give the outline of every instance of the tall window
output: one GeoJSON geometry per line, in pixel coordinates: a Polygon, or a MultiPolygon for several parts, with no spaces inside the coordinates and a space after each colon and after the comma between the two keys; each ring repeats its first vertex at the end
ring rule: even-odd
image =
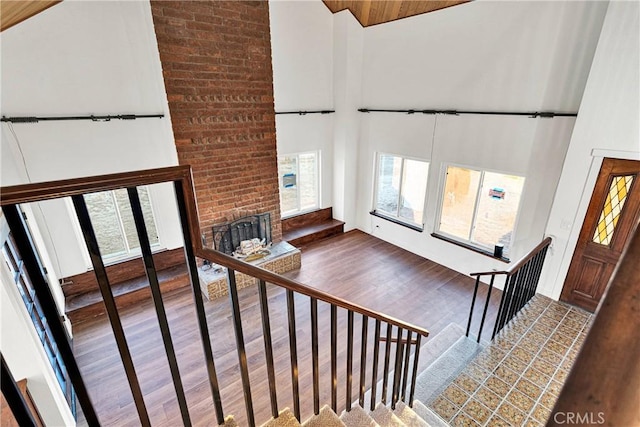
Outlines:
{"type": "MultiPolygon", "coordinates": [[[[32,321],[38,336],[61,389],[73,414],[76,419],[76,405],[75,392],[53,336],[50,327],[47,323],[42,306],[36,295],[34,287],[24,267],[24,263],[21,256],[17,250],[12,234],[10,232],[8,238],[2,246],[2,254],[25,305],[29,316],[32,321]]],[[[36,256],[39,257],[36,248],[36,256]]]]}
{"type": "Polygon", "coordinates": [[[374,213],[399,221],[423,228],[423,218],[429,163],[424,161],[387,154],[379,154],[378,158],[374,213]]]}
{"type": "Polygon", "coordinates": [[[438,231],[457,240],[492,251],[496,244],[504,244],[504,254],[508,252],[511,242],[525,180],[524,177],[455,166],[448,166],[443,197],[438,231]]]}
{"type": "Polygon", "coordinates": [[[299,213],[313,210],[319,208],[319,152],[306,152],[308,153],[289,154],[278,157],[278,169],[280,185],[280,197],[281,213],[283,217],[291,216],[299,213]]]}
{"type": "MultiPolygon", "coordinates": [[[[139,253],[140,245],[126,188],[117,190],[107,191],[88,194],[84,196],[98,242],[101,254],[104,259],[112,261],[139,253]]],[[[146,227],[151,246],[159,247],[159,239],[148,189],[147,187],[138,187],[138,191],[146,227]]]]}

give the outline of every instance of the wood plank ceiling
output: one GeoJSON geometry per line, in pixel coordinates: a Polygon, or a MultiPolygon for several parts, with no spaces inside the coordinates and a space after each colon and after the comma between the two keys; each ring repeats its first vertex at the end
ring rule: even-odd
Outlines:
{"type": "Polygon", "coordinates": [[[0,2],[0,14],[1,20],[0,31],[3,31],[31,17],[60,2],[62,0],[48,0],[26,1],[12,1],[4,0],[0,2]]]}
{"type": "Polygon", "coordinates": [[[425,13],[465,3],[471,0],[323,0],[324,4],[334,13],[341,11],[348,8],[364,28],[374,25],[425,13]]]}

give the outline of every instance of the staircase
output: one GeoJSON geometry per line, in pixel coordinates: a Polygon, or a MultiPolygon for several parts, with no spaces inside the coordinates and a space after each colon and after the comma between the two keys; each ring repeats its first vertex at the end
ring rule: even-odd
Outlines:
{"type": "MultiPolygon", "coordinates": [[[[280,412],[278,417],[270,419],[261,427],[295,427],[299,426],[308,427],[435,427],[443,427],[448,425],[434,413],[419,401],[414,401],[412,408],[400,401],[393,410],[379,402],[374,411],[367,411],[359,406],[353,406],[350,411],[345,411],[339,416],[326,404],[318,413],[300,424],[291,410],[287,408],[280,412]],[[429,419],[430,423],[424,420],[429,419]]],[[[238,425],[232,415],[225,419],[224,427],[234,427],[238,425]]]]}

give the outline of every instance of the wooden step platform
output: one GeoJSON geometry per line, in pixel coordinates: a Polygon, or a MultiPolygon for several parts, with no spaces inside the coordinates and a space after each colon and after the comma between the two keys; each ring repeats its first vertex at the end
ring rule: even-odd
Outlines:
{"type": "Polygon", "coordinates": [[[333,219],[332,208],[322,209],[308,213],[288,218],[282,220],[282,231],[284,240],[297,247],[301,247],[312,242],[340,234],[344,233],[344,222],[339,220],[333,219]]]}
{"type": "MultiPolygon", "coordinates": [[[[106,313],[101,294],[93,270],[65,279],[68,283],[62,286],[65,297],[66,315],[71,321],[73,325],[106,313]]],[[[126,261],[106,267],[107,273],[116,304],[119,309],[126,307],[151,298],[151,291],[146,276],[143,262],[139,257],[131,260],[126,261]]],[[[189,279],[187,267],[184,258],[184,252],[182,248],[163,251],[154,254],[154,261],[162,292],[166,292],[189,285],[189,279]]]]}
{"type": "MultiPolygon", "coordinates": [[[[67,299],[66,306],[66,312],[67,316],[71,321],[74,324],[102,315],[106,313],[100,290],[96,290],[89,292],[67,299]]],[[[126,281],[111,285],[111,289],[114,296],[118,309],[133,305],[143,300],[151,298],[151,291],[146,277],[139,277],[126,281]]],[[[158,272],[158,279],[163,293],[189,285],[189,279],[186,264],[182,264],[158,272]]]]}

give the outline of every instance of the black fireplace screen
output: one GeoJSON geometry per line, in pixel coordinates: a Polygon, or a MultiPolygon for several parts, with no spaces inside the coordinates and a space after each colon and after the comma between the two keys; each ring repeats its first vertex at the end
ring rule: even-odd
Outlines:
{"type": "Polygon", "coordinates": [[[240,241],[256,238],[265,240],[265,245],[272,242],[270,213],[264,213],[262,214],[247,216],[226,224],[216,225],[212,227],[213,231],[214,249],[230,255],[240,246],[240,241]]]}

